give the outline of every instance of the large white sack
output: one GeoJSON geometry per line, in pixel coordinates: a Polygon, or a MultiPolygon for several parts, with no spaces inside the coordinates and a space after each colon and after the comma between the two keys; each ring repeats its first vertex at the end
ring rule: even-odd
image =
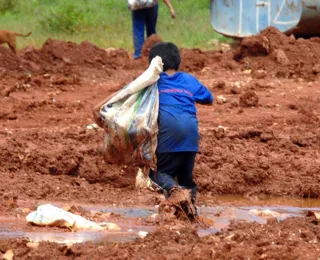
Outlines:
{"type": "Polygon", "coordinates": [[[155,163],[155,153],[157,146],[158,121],[159,103],[159,97],[157,83],[159,75],[162,71],[162,59],[157,56],[152,61],[148,69],[135,80],[121,90],[105,104],[101,107],[100,112],[101,117],[104,123],[104,128],[106,132],[105,137],[105,146],[104,152],[106,161],[113,163],[141,163],[146,165],[155,163]]]}
{"type": "Polygon", "coordinates": [[[54,206],[50,204],[45,204],[47,205],[42,205],[38,207],[36,211],[29,213],[26,217],[26,222],[34,224],[40,226],[51,226],[64,227],[69,228],[73,230],[121,230],[116,224],[110,223],[101,223],[99,224],[95,222],[86,219],[80,216],[66,211],[54,206]]]}

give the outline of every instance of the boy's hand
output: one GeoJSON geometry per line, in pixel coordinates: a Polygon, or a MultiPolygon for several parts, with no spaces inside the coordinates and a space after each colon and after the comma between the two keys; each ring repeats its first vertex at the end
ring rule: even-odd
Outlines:
{"type": "Polygon", "coordinates": [[[175,19],[176,17],[175,10],[172,8],[170,8],[171,15],[172,19],[175,19]]]}
{"type": "Polygon", "coordinates": [[[98,111],[94,110],[93,109],[92,113],[95,121],[97,125],[101,128],[103,128],[103,122],[98,111]]]}
{"type": "Polygon", "coordinates": [[[112,98],[121,91],[119,90],[106,98],[99,103],[92,109],[92,113],[96,123],[99,127],[103,128],[104,124],[100,116],[100,108],[112,98]]]}
{"type": "Polygon", "coordinates": [[[171,4],[170,0],[163,0],[166,5],[167,5],[170,10],[171,16],[173,20],[175,17],[176,17],[174,8],[173,7],[171,4]]]}

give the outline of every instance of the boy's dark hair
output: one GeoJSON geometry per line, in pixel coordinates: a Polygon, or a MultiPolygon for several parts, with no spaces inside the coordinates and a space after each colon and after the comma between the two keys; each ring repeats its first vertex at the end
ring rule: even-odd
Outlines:
{"type": "Polygon", "coordinates": [[[174,44],[170,42],[162,42],[155,44],[151,49],[149,53],[149,63],[157,56],[161,56],[164,65],[163,67],[163,71],[170,69],[178,70],[180,66],[181,60],[180,52],[177,46],[174,44]]]}

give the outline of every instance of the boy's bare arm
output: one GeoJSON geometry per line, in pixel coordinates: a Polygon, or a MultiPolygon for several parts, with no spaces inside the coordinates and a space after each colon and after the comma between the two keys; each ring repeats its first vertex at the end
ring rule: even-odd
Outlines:
{"type": "Polygon", "coordinates": [[[171,17],[174,18],[176,17],[174,8],[173,7],[170,0],[163,0],[166,5],[167,5],[170,10],[171,14],[171,17]]]}

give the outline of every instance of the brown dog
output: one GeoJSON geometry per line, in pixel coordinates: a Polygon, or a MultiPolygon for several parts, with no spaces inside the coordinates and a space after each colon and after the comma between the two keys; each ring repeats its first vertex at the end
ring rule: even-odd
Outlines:
{"type": "Polygon", "coordinates": [[[16,54],[17,54],[16,45],[16,36],[18,36],[27,37],[31,35],[31,32],[28,32],[30,33],[24,35],[24,34],[17,33],[12,31],[4,30],[0,30],[0,44],[7,43],[11,50],[16,54]]]}

